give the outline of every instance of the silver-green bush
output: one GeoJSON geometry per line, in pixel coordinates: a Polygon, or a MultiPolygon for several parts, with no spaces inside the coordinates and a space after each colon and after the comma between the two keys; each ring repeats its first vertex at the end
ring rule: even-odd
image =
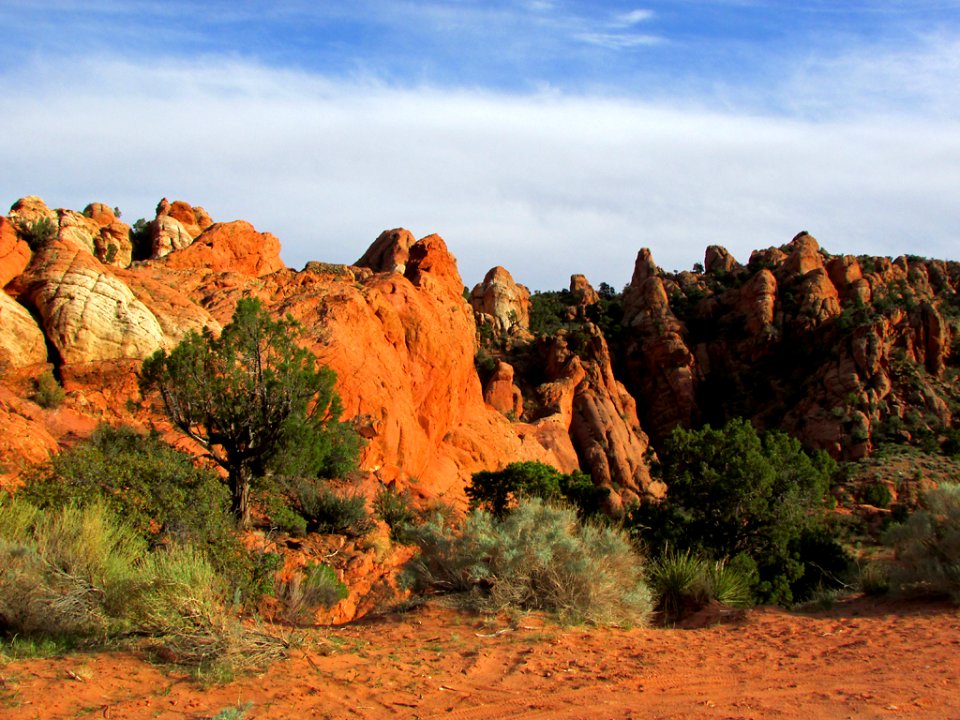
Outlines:
{"type": "Polygon", "coordinates": [[[281,614],[284,620],[293,624],[313,624],[315,612],[322,608],[330,608],[349,595],[345,584],[339,580],[334,570],[325,564],[310,563],[304,567],[302,572],[295,573],[292,577],[278,585],[276,594],[281,606],[281,614]]]}
{"type": "Polygon", "coordinates": [[[908,594],[950,595],[955,602],[960,602],[960,484],[945,483],[939,488],[925,493],[920,506],[904,523],[889,529],[884,539],[895,549],[895,560],[890,569],[890,587],[908,594]]]}
{"type": "Polygon", "coordinates": [[[536,497],[524,500],[501,521],[484,511],[472,511],[459,528],[434,518],[412,533],[421,551],[408,567],[415,588],[468,593],[468,601],[477,607],[493,611],[509,608],[550,611],[566,622],[587,622],[596,624],[645,625],[652,610],[651,595],[643,579],[643,564],[624,533],[605,525],[581,524],[573,508],[548,504],[536,497]]]}
{"type": "Polygon", "coordinates": [[[224,581],[203,554],[186,545],[149,552],[145,540],[100,502],[40,510],[18,497],[0,497],[0,635],[68,636],[88,645],[130,638],[147,637],[164,658],[195,667],[228,666],[237,669],[280,654],[282,645],[266,635],[247,632],[229,610],[224,581]]]}
{"type": "Polygon", "coordinates": [[[132,624],[129,599],[141,594],[144,580],[137,561],[146,551],[145,543],[128,527],[114,521],[102,504],[94,504],[82,509],[72,504],[56,512],[41,512],[15,497],[0,504],[0,593],[0,622],[16,632],[88,636],[105,639],[123,632],[132,624]]]}

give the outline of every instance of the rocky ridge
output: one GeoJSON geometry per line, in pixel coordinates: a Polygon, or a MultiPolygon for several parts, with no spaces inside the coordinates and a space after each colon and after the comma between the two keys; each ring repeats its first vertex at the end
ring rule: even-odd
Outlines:
{"type": "Polygon", "coordinates": [[[921,258],[876,258],[830,255],[806,232],[780,247],[759,250],[743,265],[721,246],[707,247],[703,267],[688,272],[664,273],[647,249],[639,251],[630,284],[619,294],[575,274],[553,314],[556,324],[543,332],[544,294],[532,294],[499,266],[468,293],[444,240],[435,234],[419,240],[402,228],[384,231],[352,267],[311,262],[299,273],[282,266],[278,239],[241,221],[217,223],[200,207],[162,200],[152,221],[127,227],[105,203],[90,203],[83,212],[49,208],[36,196],[17,200],[0,223],[0,318],[4,321],[0,344],[5,396],[0,420],[8,430],[0,450],[6,480],[101,421],[164,425],[163,419],[139,404],[135,374],[141,360],[156,349],[174,347],[188,330],[218,329],[229,320],[238,297],[255,294],[272,310],[299,319],[311,350],[336,372],[345,412],[366,440],[361,463],[370,482],[399,483],[424,496],[462,500],[462,486],[473,472],[523,460],[542,460],[567,472],[580,467],[611,492],[611,510],[665,490],[648,472],[653,446],[673,428],[746,416],[762,427],[784,427],[807,444],[843,458],[864,457],[879,441],[941,442],[951,434],[958,405],[956,385],[960,265],[921,258]],[[29,400],[31,383],[45,369],[54,371],[68,393],[65,405],[56,411],[40,409],[29,400]],[[28,229],[42,219],[54,225],[53,236],[39,244],[28,229]]]}
{"type": "Polygon", "coordinates": [[[188,331],[209,327],[215,332],[231,317],[237,298],[255,294],[270,310],[294,316],[305,328],[305,342],[336,374],[345,412],[366,440],[361,461],[369,481],[411,486],[419,495],[461,501],[464,481],[475,471],[500,467],[515,460],[542,460],[569,472],[578,466],[567,423],[515,423],[486,403],[475,367],[476,327],[455,262],[441,237],[434,235],[416,241],[404,230],[384,233],[355,267],[312,263],[298,273],[282,266],[277,239],[241,221],[215,224],[203,210],[182,202],[160,202],[155,219],[141,229],[151,240],[147,246],[125,225],[130,253],[98,250],[97,233],[116,224],[114,211],[95,202],[82,213],[50,209],[36,197],[15,202],[9,218],[0,219],[0,270],[5,278],[0,314],[6,321],[0,351],[8,399],[0,413],[6,439],[0,449],[6,479],[12,482],[23,468],[86,433],[101,421],[156,425],[175,437],[162,419],[139,401],[135,375],[142,359],[159,348],[173,348],[188,331]],[[56,410],[43,410],[29,400],[32,383],[44,370],[52,370],[66,389],[66,402],[56,410]],[[30,248],[28,229],[41,217],[57,223],[54,236],[30,248]],[[147,257],[133,259],[148,246],[147,257]]]}
{"type": "Polygon", "coordinates": [[[707,248],[704,272],[666,273],[656,267],[648,250],[641,250],[632,281],[623,293],[623,340],[616,349],[627,387],[637,399],[644,427],[657,439],[679,424],[722,423],[734,416],[749,417],[757,426],[786,429],[811,448],[823,448],[836,457],[854,459],[868,455],[878,442],[898,441],[935,443],[951,433],[958,404],[956,341],[960,334],[960,299],[956,293],[960,264],[907,256],[895,259],[830,255],[808,233],[801,233],[785,246],[754,252],[745,267],[720,247],[707,248]]]}

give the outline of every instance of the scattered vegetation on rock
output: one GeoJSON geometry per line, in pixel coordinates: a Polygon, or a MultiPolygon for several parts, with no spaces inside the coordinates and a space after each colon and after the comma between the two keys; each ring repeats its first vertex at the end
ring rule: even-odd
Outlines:
{"type": "Polygon", "coordinates": [[[42,216],[31,222],[22,222],[19,227],[20,235],[27,243],[31,249],[35,252],[43,248],[55,239],[59,229],[56,221],[47,216],[42,216]]]}
{"type": "Polygon", "coordinates": [[[583,518],[600,515],[609,490],[595,486],[588,475],[578,471],[566,474],[544,463],[528,461],[512,463],[501,471],[482,471],[473,475],[465,490],[471,509],[480,509],[490,513],[498,519],[503,519],[522,500],[535,497],[548,501],[562,499],[572,504],[583,518]]]}

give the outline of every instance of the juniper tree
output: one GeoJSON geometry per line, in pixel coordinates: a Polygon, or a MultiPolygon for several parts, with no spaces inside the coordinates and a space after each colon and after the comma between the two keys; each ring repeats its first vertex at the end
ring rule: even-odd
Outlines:
{"type": "Polygon", "coordinates": [[[144,361],[139,382],[144,393],[156,391],[169,418],[177,428],[204,447],[209,458],[226,470],[233,511],[242,527],[249,526],[252,482],[273,467],[304,475],[330,477],[345,471],[355,459],[358,442],[350,428],[339,420],[342,408],[334,388],[335,372],[319,364],[315,356],[297,343],[302,328],[290,317],[274,321],[256,298],[239,299],[233,318],[217,338],[208,328],[203,333],[191,332],[172,352],[158,351],[144,361]]]}

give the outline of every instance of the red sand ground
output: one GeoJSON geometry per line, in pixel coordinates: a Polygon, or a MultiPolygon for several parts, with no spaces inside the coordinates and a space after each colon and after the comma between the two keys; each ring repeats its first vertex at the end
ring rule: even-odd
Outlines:
{"type": "Polygon", "coordinates": [[[756,718],[960,718],[960,616],[954,606],[934,603],[902,603],[858,599],[810,614],[767,608],[738,613],[706,611],[698,620],[723,623],[697,629],[605,629],[558,627],[537,616],[525,616],[513,622],[467,615],[436,606],[371,619],[346,627],[313,631],[306,647],[257,676],[244,677],[225,685],[204,688],[195,681],[126,652],[79,654],[48,660],[13,661],[0,668],[0,719],[13,720],[44,718],[210,718],[226,710],[244,708],[246,718],[449,718],[453,720],[560,718],[711,718],[729,720],[756,718]]]}

